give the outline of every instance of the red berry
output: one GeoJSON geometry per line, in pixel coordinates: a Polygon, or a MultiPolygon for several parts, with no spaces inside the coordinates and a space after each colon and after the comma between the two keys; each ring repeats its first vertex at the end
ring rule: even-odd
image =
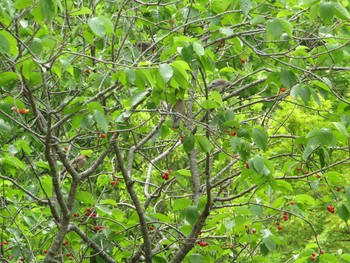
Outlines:
{"type": "Polygon", "coordinates": [[[167,177],[164,175],[163,174],[161,178],[164,179],[167,177]]]}
{"type": "Polygon", "coordinates": [[[68,245],[68,241],[66,240],[63,244],[64,246],[68,245]]]}
{"type": "Polygon", "coordinates": [[[320,177],[320,175],[319,174],[315,174],[315,176],[318,180],[320,177]]]}
{"type": "Polygon", "coordinates": [[[334,213],[334,206],[330,205],[329,206],[328,204],[327,209],[330,213],[334,213]]]}
{"type": "Polygon", "coordinates": [[[94,227],[95,232],[100,231],[100,226],[96,225],[94,227]]]}
{"type": "Polygon", "coordinates": [[[280,89],[280,93],[281,91],[282,93],[286,91],[286,88],[285,87],[281,87],[280,89]]]}
{"type": "Polygon", "coordinates": [[[241,58],[240,61],[243,65],[246,61],[244,58],[241,58]]]}
{"type": "Polygon", "coordinates": [[[3,245],[7,245],[9,243],[7,241],[3,241],[3,245]]]}
{"type": "Polygon", "coordinates": [[[170,169],[168,172],[169,172],[169,174],[173,172],[174,171],[170,169]]]}
{"type": "Polygon", "coordinates": [[[314,253],[316,252],[312,253],[312,257],[316,257],[316,253],[314,253]]]}
{"type": "Polygon", "coordinates": [[[341,190],[341,188],[337,187],[336,191],[337,190],[339,193],[341,190]]]}
{"type": "Polygon", "coordinates": [[[153,226],[149,226],[149,231],[153,231],[154,229],[154,227],[153,226]]]}
{"type": "Polygon", "coordinates": [[[75,217],[79,217],[79,214],[78,213],[74,213],[73,217],[74,216],[75,217]]]}
{"type": "Polygon", "coordinates": [[[257,232],[255,228],[253,228],[252,231],[253,235],[254,234],[257,232]]]}
{"type": "Polygon", "coordinates": [[[311,261],[315,261],[316,259],[316,257],[311,257],[311,261]]]}
{"type": "Polygon", "coordinates": [[[246,161],[245,166],[248,170],[250,167],[249,168],[249,163],[247,162],[246,161]]]}
{"type": "Polygon", "coordinates": [[[7,257],[10,261],[12,259],[12,255],[8,255],[8,257],[7,257]]]}
{"type": "Polygon", "coordinates": [[[276,228],[280,231],[282,230],[282,226],[280,225],[276,228]]]}
{"type": "Polygon", "coordinates": [[[67,253],[66,256],[69,257],[72,255],[69,253],[67,253]]]}
{"type": "Polygon", "coordinates": [[[23,262],[26,260],[24,258],[20,258],[20,261],[23,262]]]}
{"type": "Polygon", "coordinates": [[[295,168],[299,171],[301,171],[303,169],[300,167],[295,168]]]}
{"type": "Polygon", "coordinates": [[[113,185],[117,182],[114,181],[111,181],[110,184],[113,185]]]}
{"type": "Polygon", "coordinates": [[[284,215],[283,218],[284,221],[288,221],[288,216],[286,215],[284,215]]]}
{"type": "Polygon", "coordinates": [[[248,230],[249,226],[247,224],[244,226],[246,230],[247,228],[248,230]]]}
{"type": "Polygon", "coordinates": [[[91,208],[86,208],[86,212],[91,212],[91,208]]]}
{"type": "Polygon", "coordinates": [[[85,72],[88,76],[90,73],[89,69],[86,69],[85,72]]]}
{"type": "Polygon", "coordinates": [[[89,217],[90,216],[90,212],[86,212],[85,215],[85,216],[89,217]]]}
{"type": "Polygon", "coordinates": [[[197,244],[202,247],[208,246],[210,244],[208,242],[200,241],[198,241],[197,244]]]}
{"type": "Polygon", "coordinates": [[[105,137],[106,139],[106,134],[102,133],[101,135],[100,133],[100,138],[104,139],[105,137]]]}
{"type": "Polygon", "coordinates": [[[237,134],[237,132],[236,131],[232,131],[231,134],[231,136],[236,136],[237,134]]]}
{"type": "Polygon", "coordinates": [[[290,205],[294,205],[295,203],[296,202],[292,201],[291,200],[290,205]]]}
{"type": "Polygon", "coordinates": [[[97,216],[96,212],[95,214],[94,212],[91,216],[91,217],[96,218],[97,216]]]}
{"type": "Polygon", "coordinates": [[[306,175],[310,172],[307,171],[305,171],[304,174],[306,175]]]}
{"type": "Polygon", "coordinates": [[[45,255],[46,254],[48,253],[48,250],[45,250],[43,251],[45,255]]]}
{"type": "Polygon", "coordinates": [[[320,250],[320,254],[324,254],[325,253],[324,250],[320,250]]]}
{"type": "Polygon", "coordinates": [[[169,173],[168,172],[164,172],[163,175],[165,176],[169,176],[169,173]]]}
{"type": "Polygon", "coordinates": [[[72,261],[75,259],[72,257],[70,257],[69,260],[72,261]]]}
{"type": "Polygon", "coordinates": [[[68,146],[65,146],[64,149],[66,152],[68,150],[68,146]]]}
{"type": "Polygon", "coordinates": [[[283,215],[287,215],[289,214],[285,211],[284,213],[283,211],[283,215]]]}
{"type": "Polygon", "coordinates": [[[279,223],[281,222],[277,221],[275,222],[276,226],[279,226],[281,224],[279,223]]]}

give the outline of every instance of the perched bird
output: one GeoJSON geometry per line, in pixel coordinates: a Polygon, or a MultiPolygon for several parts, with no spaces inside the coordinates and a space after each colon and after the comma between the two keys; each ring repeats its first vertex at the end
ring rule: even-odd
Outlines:
{"type": "Polygon", "coordinates": [[[214,90],[217,91],[221,92],[222,91],[228,86],[231,84],[226,80],[224,79],[217,79],[215,80],[209,84],[208,89],[210,91],[214,90]]]}
{"type": "MultiPolygon", "coordinates": [[[[71,166],[76,170],[80,170],[86,163],[88,158],[89,157],[85,155],[81,155],[77,157],[70,161],[71,166]]],[[[62,171],[62,174],[66,172],[67,171],[65,167],[64,167],[62,171]]]]}
{"type": "Polygon", "coordinates": [[[172,109],[173,114],[174,113],[172,116],[173,120],[172,129],[175,130],[179,128],[181,119],[182,118],[181,115],[185,115],[185,104],[183,100],[179,99],[175,104],[172,109]]]}

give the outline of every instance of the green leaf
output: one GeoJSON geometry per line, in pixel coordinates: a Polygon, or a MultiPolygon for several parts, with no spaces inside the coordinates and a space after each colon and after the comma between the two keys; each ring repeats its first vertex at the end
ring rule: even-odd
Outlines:
{"type": "Polygon", "coordinates": [[[78,191],[76,197],[77,200],[86,204],[93,204],[97,201],[96,200],[95,196],[90,193],[91,192],[83,191],[78,191]]]}
{"type": "Polygon", "coordinates": [[[151,216],[157,219],[162,222],[169,223],[171,222],[170,218],[167,216],[163,214],[159,213],[154,213],[152,214],[151,215],[151,216]]]}
{"type": "Polygon", "coordinates": [[[256,25],[261,24],[265,22],[265,18],[262,16],[260,15],[256,17],[250,21],[251,26],[252,25],[256,25]]]}
{"type": "Polygon", "coordinates": [[[207,110],[212,109],[218,108],[220,105],[216,102],[212,100],[206,100],[202,102],[201,105],[203,108],[207,110]]]}
{"type": "Polygon", "coordinates": [[[281,25],[284,30],[284,32],[288,34],[288,36],[292,37],[293,33],[293,28],[292,24],[288,21],[284,19],[280,18],[277,19],[278,21],[281,25]]]}
{"type": "Polygon", "coordinates": [[[321,2],[319,7],[319,11],[320,17],[323,21],[325,24],[329,24],[332,20],[334,16],[334,7],[333,3],[329,2],[321,2]]]}
{"type": "Polygon", "coordinates": [[[280,73],[280,80],[284,87],[288,88],[286,89],[292,88],[297,79],[294,73],[290,71],[283,69],[282,69],[280,73]]]}
{"type": "Polygon", "coordinates": [[[160,64],[159,69],[159,71],[165,84],[168,83],[171,78],[172,78],[173,74],[173,68],[168,64],[160,64]]]}
{"type": "Polygon", "coordinates": [[[272,237],[273,236],[268,236],[264,238],[263,241],[270,252],[275,252],[277,247],[276,243],[275,242],[272,237]]]}
{"type": "Polygon", "coordinates": [[[212,149],[212,147],[209,140],[204,136],[195,136],[197,142],[201,150],[206,153],[210,153],[212,149]]]}
{"type": "Polygon", "coordinates": [[[190,263],[203,263],[204,261],[204,259],[202,255],[200,254],[191,254],[190,257],[190,263]]]}
{"type": "Polygon", "coordinates": [[[105,16],[102,15],[98,17],[103,23],[105,29],[107,34],[111,34],[114,33],[114,26],[112,22],[111,23],[110,19],[105,16]]]}
{"type": "Polygon", "coordinates": [[[33,4],[32,0],[16,0],[15,3],[15,8],[20,10],[31,6],[33,4]]]}
{"type": "MultiPolygon", "coordinates": [[[[329,184],[332,185],[338,185],[343,183],[342,175],[338,172],[334,171],[330,171],[330,172],[325,173],[324,177],[327,178],[329,184]]],[[[349,196],[347,196],[350,203],[350,188],[349,190],[349,196]]],[[[347,189],[346,187],[345,190],[347,189]]]]}
{"type": "Polygon", "coordinates": [[[25,166],[23,162],[16,157],[14,156],[5,156],[5,157],[1,159],[1,164],[4,165],[8,165],[13,167],[18,168],[22,170],[25,170],[25,166]]]}
{"type": "Polygon", "coordinates": [[[181,51],[181,54],[184,61],[189,64],[191,63],[193,55],[193,45],[187,44],[189,45],[184,46],[181,51]]]}
{"type": "Polygon", "coordinates": [[[96,205],[96,208],[101,215],[112,215],[112,211],[108,206],[100,205],[96,205]]]}
{"type": "Polygon", "coordinates": [[[57,7],[55,1],[53,0],[40,0],[40,6],[41,12],[43,17],[49,20],[52,20],[54,18],[56,11],[57,7]]]}
{"type": "Polygon", "coordinates": [[[349,20],[350,18],[350,16],[346,8],[339,2],[331,2],[331,5],[332,3],[334,9],[334,13],[337,18],[339,18],[343,20],[349,20]]]}
{"type": "Polygon", "coordinates": [[[197,221],[199,217],[198,212],[198,207],[196,206],[192,206],[188,207],[185,211],[185,215],[186,219],[190,224],[190,225],[194,225],[197,221]]]}
{"type": "Polygon", "coordinates": [[[258,147],[260,149],[264,151],[268,150],[267,149],[268,140],[268,136],[266,132],[260,128],[253,128],[252,132],[252,136],[255,143],[258,147]]]}
{"type": "Polygon", "coordinates": [[[345,126],[342,122],[332,122],[341,134],[342,135],[345,137],[348,137],[348,133],[345,126]]]}
{"type": "Polygon", "coordinates": [[[87,15],[92,14],[92,12],[89,8],[85,7],[80,8],[79,10],[73,11],[68,15],[72,16],[87,15]]]}
{"type": "Polygon", "coordinates": [[[88,18],[88,24],[90,28],[97,37],[103,38],[106,34],[106,30],[104,21],[99,17],[88,18]]]}
{"type": "Polygon", "coordinates": [[[350,187],[347,187],[346,185],[345,189],[345,193],[347,200],[347,201],[350,206],[350,187]]]}
{"type": "Polygon", "coordinates": [[[316,205],[316,203],[314,199],[315,198],[313,198],[309,195],[305,194],[301,194],[296,196],[295,196],[293,200],[297,203],[300,203],[311,206],[316,205]]]}
{"type": "Polygon", "coordinates": [[[173,61],[171,65],[174,71],[173,78],[183,89],[187,89],[188,87],[188,76],[186,72],[187,68],[189,71],[190,69],[188,65],[185,61],[173,61]]]}
{"type": "Polygon", "coordinates": [[[201,43],[199,42],[193,42],[193,48],[197,55],[199,56],[203,56],[205,53],[205,51],[201,43]]]}
{"type": "Polygon", "coordinates": [[[138,90],[132,94],[131,99],[131,106],[135,106],[136,105],[142,101],[143,101],[143,99],[149,95],[149,91],[146,91],[138,90]]]}
{"type": "Polygon", "coordinates": [[[267,21],[266,27],[266,31],[268,38],[268,40],[279,40],[283,32],[283,28],[281,24],[278,20],[274,19],[272,20],[267,21]]]}
{"type": "Polygon", "coordinates": [[[348,222],[346,221],[348,221],[350,217],[350,213],[347,206],[345,204],[342,204],[338,205],[338,211],[337,209],[338,214],[342,220],[346,223],[348,222]]]}
{"type": "Polygon", "coordinates": [[[6,37],[1,34],[0,35],[0,52],[1,54],[5,54],[9,55],[10,53],[11,47],[10,49],[10,44],[6,37]]]}
{"type": "Polygon", "coordinates": [[[184,210],[185,209],[191,205],[191,201],[190,200],[185,198],[180,198],[182,199],[178,199],[174,201],[173,206],[173,210],[176,211],[184,210]]]}
{"type": "Polygon", "coordinates": [[[317,142],[322,145],[333,146],[334,146],[337,144],[337,140],[336,138],[330,129],[326,128],[321,128],[318,133],[317,136],[317,142]]]}
{"type": "MultiPolygon", "coordinates": [[[[319,262],[320,263],[343,263],[343,261],[341,261],[335,256],[329,253],[325,253],[327,254],[320,255],[319,262]]],[[[345,261],[344,263],[347,262],[349,261],[345,261]]]]}
{"type": "Polygon", "coordinates": [[[184,137],[183,146],[184,149],[186,153],[188,153],[194,148],[195,144],[195,138],[193,134],[191,133],[186,133],[184,137]]]}
{"type": "Polygon", "coordinates": [[[253,161],[253,166],[255,170],[259,173],[263,173],[262,172],[264,168],[264,158],[259,155],[255,155],[257,156],[254,156],[253,161]]]}
{"type": "Polygon", "coordinates": [[[40,55],[43,49],[42,43],[41,39],[37,38],[34,38],[30,46],[31,51],[38,56],[39,55],[40,55]]]}
{"type": "Polygon", "coordinates": [[[252,1],[250,0],[241,0],[240,2],[241,6],[241,10],[246,17],[252,9],[253,7],[252,1]]]}
{"type": "Polygon", "coordinates": [[[0,74],[0,86],[4,86],[8,84],[14,80],[17,79],[17,75],[13,72],[3,72],[1,73],[0,74]]]}
{"type": "Polygon", "coordinates": [[[106,133],[108,132],[108,122],[103,112],[102,112],[98,110],[94,110],[93,113],[94,120],[96,121],[98,127],[101,129],[106,133]]]}
{"type": "Polygon", "coordinates": [[[0,133],[2,133],[11,134],[12,132],[12,128],[10,124],[6,122],[2,119],[0,119],[0,133]]]}

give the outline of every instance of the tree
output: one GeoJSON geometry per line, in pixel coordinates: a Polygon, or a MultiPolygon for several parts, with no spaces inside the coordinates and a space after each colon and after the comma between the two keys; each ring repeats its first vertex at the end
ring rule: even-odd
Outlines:
{"type": "Polygon", "coordinates": [[[348,94],[349,76],[349,16],[347,3],[338,1],[326,2],[314,0],[296,1],[147,1],[112,1],[6,0],[1,3],[0,44],[1,65],[0,82],[0,138],[2,147],[0,153],[1,212],[0,221],[2,226],[0,252],[6,261],[51,262],[75,261],[82,262],[268,262],[294,261],[349,262],[350,250],[335,237],[326,229],[336,223],[340,227],[334,231],[348,231],[347,222],[350,216],[350,191],[346,185],[349,159],[348,127],[350,122],[348,94]],[[222,91],[207,89],[214,79],[226,79],[230,84],[222,91]],[[171,110],[179,101],[186,102],[186,115],[171,110]],[[172,117],[181,118],[180,129],[172,130],[172,117]],[[84,156],[84,164],[70,161],[79,156],[84,156]],[[340,248],[344,250],[342,254],[334,253],[340,248]]]}

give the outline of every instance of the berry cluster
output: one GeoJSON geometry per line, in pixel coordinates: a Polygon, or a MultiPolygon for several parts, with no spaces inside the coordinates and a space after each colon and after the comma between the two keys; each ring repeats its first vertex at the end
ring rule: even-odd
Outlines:
{"type": "Polygon", "coordinates": [[[161,177],[162,179],[167,181],[168,179],[169,181],[169,175],[174,171],[170,170],[167,172],[163,172],[162,176],[161,177]]]}

